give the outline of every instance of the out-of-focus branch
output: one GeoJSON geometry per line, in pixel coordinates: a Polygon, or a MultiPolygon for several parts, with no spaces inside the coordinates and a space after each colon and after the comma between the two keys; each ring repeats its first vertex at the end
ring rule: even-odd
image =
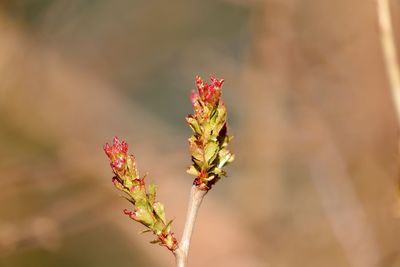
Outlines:
{"type": "Polygon", "coordinates": [[[392,24],[391,19],[390,9],[390,5],[388,0],[377,0],[377,7],[379,26],[380,37],[386,69],[387,75],[390,83],[390,87],[396,111],[397,119],[400,126],[400,70],[399,65],[397,59],[397,54],[395,42],[395,38],[392,24]]]}
{"type": "MultiPolygon", "coordinates": [[[[392,23],[389,0],[377,0],[377,8],[379,24],[380,36],[384,59],[387,74],[390,84],[390,88],[393,100],[394,105],[396,110],[396,115],[398,123],[398,127],[400,127],[400,68],[398,63],[395,39],[392,23]]],[[[400,199],[398,199],[394,209],[395,215],[400,218],[400,199]]],[[[400,145],[398,148],[400,153],[400,145]]]]}
{"type": "Polygon", "coordinates": [[[302,133],[296,133],[296,136],[300,136],[302,145],[306,144],[309,155],[306,160],[310,171],[310,177],[318,194],[323,209],[328,219],[334,234],[339,243],[342,247],[352,267],[374,267],[381,260],[382,256],[373,229],[366,218],[366,211],[353,186],[351,176],[348,174],[345,163],[339,151],[332,135],[324,121],[314,109],[302,109],[303,118],[299,129],[308,129],[302,133]],[[308,133],[311,130],[314,134],[310,136],[308,133]]]}

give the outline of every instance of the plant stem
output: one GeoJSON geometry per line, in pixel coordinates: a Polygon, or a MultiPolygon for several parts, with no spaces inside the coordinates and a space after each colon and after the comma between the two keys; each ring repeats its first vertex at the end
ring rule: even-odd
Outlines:
{"type": "Polygon", "coordinates": [[[390,87],[392,95],[398,121],[400,126],[400,70],[399,65],[397,61],[397,56],[394,33],[392,23],[390,11],[390,5],[388,0],[377,0],[377,10],[379,25],[379,30],[381,41],[382,51],[383,49],[384,62],[386,66],[387,75],[390,83],[390,87]]]}
{"type": "Polygon", "coordinates": [[[176,267],[187,267],[187,261],[190,242],[194,226],[198,211],[199,208],[205,195],[207,194],[208,190],[202,190],[193,185],[191,189],[189,202],[185,225],[181,241],[178,249],[174,251],[176,262],[176,267]]]}
{"type": "MultiPolygon", "coordinates": [[[[398,129],[400,126],[400,69],[398,61],[395,40],[395,36],[393,28],[392,23],[389,0],[377,0],[377,10],[379,25],[379,30],[384,60],[385,65],[387,74],[390,84],[390,88],[396,113],[398,124],[398,129]]],[[[400,217],[400,198],[398,198],[394,208],[394,212],[396,217],[400,217]]],[[[400,140],[398,140],[398,153],[400,153],[400,140]]]]}

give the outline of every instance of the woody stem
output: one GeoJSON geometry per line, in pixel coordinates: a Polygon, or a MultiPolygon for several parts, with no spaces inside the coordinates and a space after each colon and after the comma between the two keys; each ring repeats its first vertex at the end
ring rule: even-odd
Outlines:
{"type": "Polygon", "coordinates": [[[175,250],[174,253],[176,261],[176,267],[187,267],[187,262],[188,254],[191,238],[193,232],[194,226],[199,208],[205,195],[207,194],[208,190],[200,190],[197,186],[193,185],[191,189],[188,208],[187,214],[186,221],[182,237],[178,249],[175,250]]]}

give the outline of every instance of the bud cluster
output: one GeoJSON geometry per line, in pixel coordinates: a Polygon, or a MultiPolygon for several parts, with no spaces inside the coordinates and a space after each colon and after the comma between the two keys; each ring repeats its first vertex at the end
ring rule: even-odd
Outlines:
{"type": "Polygon", "coordinates": [[[104,147],[104,151],[110,160],[110,165],[115,176],[111,179],[116,188],[126,194],[125,198],[134,205],[133,211],[124,210],[124,213],[132,219],[149,228],[143,232],[153,232],[158,238],[151,243],[158,243],[172,251],[176,250],[178,246],[178,242],[171,231],[171,225],[172,221],[167,221],[164,209],[164,205],[156,200],[156,186],[151,184],[146,188],[144,177],[140,177],[136,165],[134,156],[128,154],[128,144],[124,141],[121,142],[117,137],[114,137],[112,146],[107,143],[104,147]]]}
{"type": "Polygon", "coordinates": [[[203,190],[208,190],[219,180],[221,176],[226,176],[226,172],[223,169],[223,167],[234,160],[234,156],[227,148],[228,144],[233,137],[227,135],[227,115],[226,108],[221,98],[221,88],[224,80],[211,77],[211,84],[205,83],[201,78],[197,76],[196,81],[197,92],[193,91],[191,98],[194,114],[186,116],[186,120],[193,131],[193,135],[189,139],[190,150],[192,158],[192,164],[187,171],[190,174],[195,176],[194,185],[203,190]]]}

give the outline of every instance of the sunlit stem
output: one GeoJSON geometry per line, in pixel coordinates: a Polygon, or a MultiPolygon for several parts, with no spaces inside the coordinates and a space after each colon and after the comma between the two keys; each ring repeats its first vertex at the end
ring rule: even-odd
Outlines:
{"type": "Polygon", "coordinates": [[[176,259],[176,267],[187,267],[188,252],[189,250],[191,238],[193,232],[194,226],[199,208],[205,195],[206,195],[208,191],[199,189],[195,186],[192,186],[190,194],[189,204],[187,214],[186,221],[181,241],[180,241],[178,250],[173,251],[176,259]]]}
{"type": "Polygon", "coordinates": [[[387,0],[377,0],[377,10],[380,34],[381,43],[387,75],[389,80],[390,86],[391,91],[393,99],[393,103],[396,110],[396,113],[399,125],[400,125],[400,70],[399,65],[397,59],[397,54],[395,42],[395,38],[392,23],[389,1],[387,0]]]}

